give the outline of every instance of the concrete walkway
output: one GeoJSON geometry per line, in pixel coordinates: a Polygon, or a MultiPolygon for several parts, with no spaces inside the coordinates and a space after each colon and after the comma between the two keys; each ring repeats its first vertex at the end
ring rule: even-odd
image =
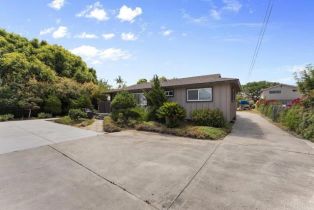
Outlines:
{"type": "Polygon", "coordinates": [[[245,112],[240,112],[232,133],[222,141],[203,141],[144,132],[129,131],[111,134],[100,135],[79,140],[59,143],[28,150],[0,155],[0,206],[4,209],[43,209],[47,210],[60,209],[238,209],[314,209],[314,152],[311,144],[290,135],[273,125],[263,118],[256,114],[245,112]]]}
{"type": "Polygon", "coordinates": [[[28,149],[50,144],[72,140],[95,136],[98,135],[96,132],[84,130],[82,129],[60,124],[45,120],[25,120],[23,121],[18,121],[0,122],[0,154],[16,151],[28,149]]]}

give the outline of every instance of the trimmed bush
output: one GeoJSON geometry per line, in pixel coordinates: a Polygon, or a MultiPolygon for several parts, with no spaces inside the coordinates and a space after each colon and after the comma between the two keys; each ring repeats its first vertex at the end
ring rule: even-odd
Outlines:
{"type": "Polygon", "coordinates": [[[40,119],[51,118],[52,116],[52,114],[48,113],[47,113],[42,112],[38,113],[37,117],[40,119]]]}
{"type": "Polygon", "coordinates": [[[105,118],[104,116],[103,125],[103,130],[106,132],[111,133],[113,132],[117,132],[121,131],[121,128],[116,125],[111,118],[112,117],[107,116],[105,118]]]}
{"type": "Polygon", "coordinates": [[[45,99],[44,106],[44,111],[48,113],[51,113],[55,115],[60,114],[62,111],[62,104],[61,100],[56,96],[52,95],[48,97],[46,101],[45,99]]]}
{"type": "Polygon", "coordinates": [[[0,122],[3,121],[13,120],[14,119],[14,115],[10,114],[6,114],[4,115],[0,115],[0,122]]]}
{"type": "Polygon", "coordinates": [[[192,115],[192,119],[193,123],[199,126],[207,126],[220,128],[225,127],[226,123],[224,119],[223,113],[218,109],[212,109],[214,110],[206,109],[200,109],[198,110],[194,110],[191,115],[192,115]]]}
{"type": "Polygon", "coordinates": [[[186,116],[186,112],[184,108],[178,104],[174,102],[165,102],[157,111],[157,117],[165,122],[166,126],[170,128],[178,126],[180,121],[184,120],[185,116],[186,116]]]}
{"type": "Polygon", "coordinates": [[[117,123],[126,125],[129,118],[137,118],[140,116],[132,109],[136,107],[136,101],[134,97],[131,93],[125,92],[121,92],[116,95],[111,103],[112,112],[111,115],[112,119],[117,123]]]}
{"type": "Polygon", "coordinates": [[[70,109],[68,114],[71,119],[74,120],[78,120],[82,118],[87,118],[87,114],[81,110],[79,109],[70,109]]]}

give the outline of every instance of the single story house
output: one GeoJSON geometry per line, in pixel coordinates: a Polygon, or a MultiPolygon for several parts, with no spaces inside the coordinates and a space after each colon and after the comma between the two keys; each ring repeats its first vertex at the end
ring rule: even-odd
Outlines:
{"type": "MultiPolygon", "coordinates": [[[[209,108],[210,109],[218,108],[222,111],[226,120],[229,121],[235,120],[236,116],[236,107],[237,109],[236,95],[240,90],[240,84],[239,79],[233,78],[224,78],[219,74],[211,74],[213,75],[198,76],[185,78],[173,79],[161,82],[161,87],[164,88],[166,96],[167,96],[169,101],[176,102],[186,109],[187,114],[187,118],[190,118],[192,110],[209,108]]],[[[108,91],[112,100],[115,94],[123,90],[133,93],[136,98],[139,105],[146,106],[147,102],[144,95],[144,91],[148,91],[152,88],[152,83],[146,83],[142,84],[137,84],[129,86],[123,89],[115,89],[108,91]]]]}
{"type": "Polygon", "coordinates": [[[261,95],[261,99],[268,100],[274,100],[279,101],[283,104],[289,105],[287,104],[289,104],[294,100],[302,97],[301,93],[298,90],[296,86],[289,85],[285,84],[280,84],[275,86],[267,88],[262,90],[261,95]]]}

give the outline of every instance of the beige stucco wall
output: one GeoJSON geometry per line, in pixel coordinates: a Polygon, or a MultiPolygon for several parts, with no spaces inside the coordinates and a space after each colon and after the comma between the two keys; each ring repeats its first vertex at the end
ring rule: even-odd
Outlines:
{"type": "Polygon", "coordinates": [[[187,113],[187,117],[190,118],[191,114],[192,111],[196,109],[203,109],[207,108],[211,109],[216,108],[220,109],[223,113],[225,118],[227,121],[231,121],[236,115],[236,102],[231,102],[231,85],[228,83],[217,83],[219,84],[201,85],[196,86],[194,85],[192,86],[178,87],[174,89],[174,97],[167,98],[171,101],[177,102],[178,103],[186,109],[187,113]],[[201,88],[204,87],[212,87],[213,89],[213,101],[211,102],[187,102],[186,99],[186,95],[187,89],[194,88],[201,88]]]}
{"type": "Polygon", "coordinates": [[[293,90],[298,90],[296,89],[298,88],[289,86],[283,85],[275,87],[262,91],[261,98],[267,100],[275,100],[290,101],[301,97],[301,94],[297,91],[294,92],[293,90]],[[279,94],[270,94],[269,91],[274,91],[276,90],[280,90],[282,92],[279,94]]]}

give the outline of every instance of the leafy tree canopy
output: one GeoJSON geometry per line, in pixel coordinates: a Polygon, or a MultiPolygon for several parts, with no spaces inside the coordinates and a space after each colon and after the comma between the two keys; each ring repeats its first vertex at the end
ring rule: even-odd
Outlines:
{"type": "Polygon", "coordinates": [[[280,84],[275,82],[262,81],[258,81],[256,82],[250,82],[244,85],[242,85],[242,90],[247,97],[255,102],[260,99],[260,96],[263,89],[274,86],[280,84]]]}
{"type": "Polygon", "coordinates": [[[295,75],[299,89],[303,94],[308,95],[314,91],[314,66],[312,65],[307,65],[303,71],[301,71],[299,75],[295,75]]]}
{"type": "Polygon", "coordinates": [[[137,84],[143,84],[148,83],[147,79],[143,78],[144,79],[139,79],[137,82],[137,84]]]}
{"type": "Polygon", "coordinates": [[[92,102],[95,108],[98,100],[106,97],[105,92],[108,88],[108,84],[103,81],[97,81],[96,72],[93,68],[89,68],[85,62],[80,57],[73,54],[69,51],[58,45],[51,45],[44,41],[40,41],[37,39],[30,40],[13,33],[9,33],[4,30],[0,29],[0,114],[11,113],[19,117],[23,117],[25,110],[29,116],[33,115],[33,111],[48,111],[53,114],[67,113],[74,101],[77,106],[86,106],[90,107],[92,102]]]}

